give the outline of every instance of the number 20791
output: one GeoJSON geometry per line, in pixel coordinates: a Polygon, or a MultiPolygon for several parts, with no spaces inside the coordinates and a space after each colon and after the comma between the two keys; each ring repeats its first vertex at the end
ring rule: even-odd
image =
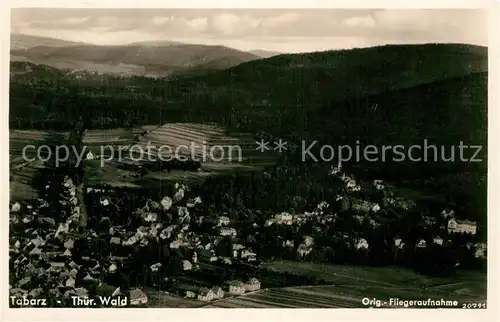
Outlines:
{"type": "Polygon", "coordinates": [[[465,303],[461,304],[463,309],[485,309],[486,307],[486,303],[465,303]]]}

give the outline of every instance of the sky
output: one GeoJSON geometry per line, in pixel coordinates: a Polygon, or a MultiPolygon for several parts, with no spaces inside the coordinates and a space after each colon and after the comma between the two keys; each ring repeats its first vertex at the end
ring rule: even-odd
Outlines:
{"type": "Polygon", "coordinates": [[[453,43],[466,43],[487,46],[487,11],[477,9],[379,9],[375,10],[359,9],[176,9],[80,9],[21,8],[12,10],[11,21],[11,32],[105,45],[116,45],[134,42],[166,40],[200,44],[214,44],[227,46],[242,50],[253,50],[257,49],[281,52],[306,52],[336,49],[345,49],[387,44],[422,43],[436,42],[453,43]]]}

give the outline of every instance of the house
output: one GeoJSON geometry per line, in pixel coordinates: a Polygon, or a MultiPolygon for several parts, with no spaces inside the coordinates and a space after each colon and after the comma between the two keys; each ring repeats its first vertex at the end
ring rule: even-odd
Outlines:
{"type": "Polygon", "coordinates": [[[233,250],[238,251],[245,249],[245,246],[241,244],[233,244],[233,250]]]}
{"type": "Polygon", "coordinates": [[[156,272],[162,267],[162,264],[160,263],[155,263],[157,264],[152,264],[150,267],[151,271],[156,272]]]}
{"type": "Polygon", "coordinates": [[[192,268],[192,264],[187,260],[183,260],[183,270],[186,271],[191,270],[192,268]]]}
{"type": "Polygon", "coordinates": [[[235,229],[233,228],[224,227],[220,229],[220,235],[223,236],[227,236],[236,237],[237,233],[235,229]]]}
{"type": "Polygon", "coordinates": [[[70,249],[71,250],[74,246],[74,240],[72,239],[68,239],[64,244],[64,246],[66,249],[70,249]]]}
{"type": "Polygon", "coordinates": [[[444,209],[441,213],[442,218],[446,220],[449,219],[454,218],[455,214],[454,210],[446,209],[444,209]]]}
{"type": "Polygon", "coordinates": [[[485,259],[487,254],[487,247],[485,243],[476,243],[474,246],[474,257],[477,258],[481,259],[485,259]]]}
{"type": "Polygon", "coordinates": [[[433,243],[438,244],[436,245],[441,245],[442,247],[443,243],[443,239],[441,237],[437,236],[436,235],[433,239],[433,243]]]}
{"type": "Polygon", "coordinates": [[[226,257],[222,257],[221,259],[220,257],[221,262],[226,265],[232,265],[232,263],[231,259],[226,257]]]}
{"type": "Polygon", "coordinates": [[[373,186],[374,186],[376,190],[381,190],[385,189],[385,185],[383,181],[381,180],[374,180],[373,182],[373,186]]]}
{"type": "Polygon", "coordinates": [[[209,289],[205,287],[202,288],[201,287],[198,293],[198,300],[203,301],[209,301],[213,300],[214,296],[214,294],[211,289],[209,289]]]}
{"type": "Polygon", "coordinates": [[[297,249],[297,253],[302,257],[304,257],[309,254],[312,250],[312,247],[309,247],[304,244],[300,244],[297,249]]]}
{"type": "Polygon", "coordinates": [[[425,240],[423,239],[419,239],[417,243],[416,242],[416,247],[419,248],[426,248],[427,244],[425,240]]]}
{"type": "Polygon", "coordinates": [[[293,219],[293,217],[290,213],[284,212],[275,215],[275,219],[276,223],[281,224],[291,224],[293,219]]]}
{"type": "Polygon", "coordinates": [[[255,278],[250,278],[250,279],[245,285],[246,290],[249,291],[255,291],[260,289],[261,287],[261,282],[259,281],[255,278]]]}
{"type": "Polygon", "coordinates": [[[255,261],[256,259],[256,254],[250,250],[248,249],[244,249],[241,253],[241,259],[245,259],[250,262],[251,261],[255,261]]]}
{"type": "Polygon", "coordinates": [[[447,227],[448,233],[463,233],[468,234],[475,235],[477,231],[477,226],[476,222],[465,220],[461,221],[454,218],[452,218],[448,220],[447,227]]]}
{"type": "Polygon", "coordinates": [[[357,185],[355,180],[354,180],[350,179],[352,180],[347,181],[346,186],[347,190],[350,191],[361,191],[360,186],[357,185]]]}
{"type": "Polygon", "coordinates": [[[361,238],[357,240],[355,244],[355,248],[358,250],[363,249],[368,249],[369,247],[369,245],[365,238],[361,238]]]}
{"type": "Polygon", "coordinates": [[[195,298],[196,296],[196,294],[192,291],[186,291],[185,293],[185,297],[188,298],[195,298]]]}
{"type": "Polygon", "coordinates": [[[136,305],[147,304],[148,300],[148,298],[146,294],[141,290],[137,288],[132,290],[129,293],[129,297],[130,305],[136,305]]]}
{"type": "Polygon", "coordinates": [[[15,213],[20,211],[21,209],[21,204],[19,202],[15,202],[11,207],[11,212],[14,212],[15,213]]]}
{"type": "Polygon", "coordinates": [[[401,238],[397,237],[394,240],[394,246],[399,249],[403,249],[405,245],[404,241],[401,238]]]}
{"type": "Polygon", "coordinates": [[[166,196],[160,202],[160,203],[164,210],[169,210],[171,207],[173,203],[172,199],[170,197],[166,196]]]}
{"type": "Polygon", "coordinates": [[[218,225],[225,226],[229,225],[230,221],[230,218],[226,216],[220,216],[218,219],[218,225]]]}
{"type": "Polygon", "coordinates": [[[229,293],[234,294],[241,294],[245,293],[246,289],[245,284],[240,281],[236,280],[234,280],[229,282],[229,293]]]}
{"type": "Polygon", "coordinates": [[[120,245],[121,243],[121,239],[118,237],[112,237],[110,241],[110,244],[120,245]]]}
{"type": "Polygon", "coordinates": [[[224,296],[224,292],[221,287],[215,286],[211,288],[211,290],[213,294],[214,299],[222,299],[224,296]]]}
{"type": "Polygon", "coordinates": [[[312,246],[314,243],[314,238],[310,236],[304,236],[304,244],[308,247],[312,246]]]}
{"type": "Polygon", "coordinates": [[[340,166],[336,167],[332,167],[330,171],[330,174],[333,175],[338,175],[340,174],[342,170],[340,166]]]}
{"type": "Polygon", "coordinates": [[[182,245],[182,241],[178,239],[170,243],[170,248],[173,249],[177,249],[182,245]]]}

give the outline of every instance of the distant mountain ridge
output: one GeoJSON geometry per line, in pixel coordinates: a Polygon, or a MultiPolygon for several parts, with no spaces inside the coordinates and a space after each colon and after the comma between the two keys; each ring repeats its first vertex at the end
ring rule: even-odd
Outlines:
{"type": "Polygon", "coordinates": [[[81,42],[76,42],[47,37],[36,36],[21,34],[10,34],[10,50],[19,50],[26,49],[39,46],[45,46],[58,47],[80,45],[85,44],[81,42]]]}
{"type": "Polygon", "coordinates": [[[229,68],[245,62],[262,58],[253,54],[222,46],[187,44],[166,41],[137,43],[122,45],[108,46],[71,42],[48,38],[20,35],[12,35],[11,60],[21,60],[63,69],[88,70],[106,73],[117,73],[137,75],[156,75],[165,76],[173,73],[194,70],[199,66],[203,70],[219,70],[229,68]]]}
{"type": "Polygon", "coordinates": [[[279,55],[283,54],[283,53],[271,51],[263,50],[252,50],[248,52],[263,58],[268,58],[279,55]]]}

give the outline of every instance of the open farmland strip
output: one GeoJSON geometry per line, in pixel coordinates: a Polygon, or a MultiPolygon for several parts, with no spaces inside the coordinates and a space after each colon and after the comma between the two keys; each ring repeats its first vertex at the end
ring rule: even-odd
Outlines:
{"type": "Polygon", "coordinates": [[[322,307],[335,307],[340,304],[344,306],[347,304],[351,305],[359,301],[359,300],[351,298],[345,298],[341,296],[329,298],[326,298],[322,296],[319,296],[313,292],[307,294],[307,296],[302,293],[294,292],[290,289],[274,289],[271,293],[286,299],[296,299],[299,301],[313,305],[318,305],[322,307]]]}
{"type": "Polygon", "coordinates": [[[202,141],[211,138],[202,132],[195,132],[197,133],[190,132],[186,132],[180,131],[174,128],[173,130],[169,125],[154,131],[143,137],[143,139],[153,139],[157,137],[163,138],[161,137],[169,138],[169,137],[182,139],[185,140],[192,140],[190,141],[198,140],[202,141]]]}
{"type": "Polygon", "coordinates": [[[312,291],[310,288],[303,288],[299,287],[295,288],[287,288],[286,291],[298,294],[302,294],[305,296],[311,295],[311,296],[327,298],[332,299],[338,299],[355,302],[360,301],[360,299],[358,298],[338,294],[339,290],[337,290],[337,294],[336,294],[331,291],[327,290],[320,286],[318,287],[314,287],[312,291]]]}
{"type": "Polygon", "coordinates": [[[292,304],[281,302],[283,301],[272,301],[271,298],[270,298],[265,295],[257,297],[257,296],[261,294],[252,294],[252,296],[244,296],[240,297],[243,299],[244,297],[245,301],[249,301],[260,304],[261,305],[266,305],[267,307],[280,308],[296,308],[297,306],[292,304]]]}
{"type": "Polygon", "coordinates": [[[200,132],[205,134],[208,135],[212,136],[225,133],[224,132],[221,128],[219,128],[214,125],[210,125],[191,123],[179,123],[175,124],[170,125],[175,129],[183,132],[195,134],[200,132]]]}
{"type": "Polygon", "coordinates": [[[252,298],[258,298],[256,299],[266,300],[279,303],[286,303],[290,305],[294,305],[296,307],[332,307],[333,303],[330,301],[324,301],[314,298],[305,298],[301,296],[296,294],[290,293],[283,289],[271,289],[264,293],[252,295],[252,298]]]}
{"type": "Polygon", "coordinates": [[[229,299],[223,301],[225,305],[227,303],[237,308],[269,308],[270,306],[266,303],[262,301],[263,302],[252,301],[252,299],[251,298],[241,297],[237,297],[233,298],[227,298],[229,299]]]}

